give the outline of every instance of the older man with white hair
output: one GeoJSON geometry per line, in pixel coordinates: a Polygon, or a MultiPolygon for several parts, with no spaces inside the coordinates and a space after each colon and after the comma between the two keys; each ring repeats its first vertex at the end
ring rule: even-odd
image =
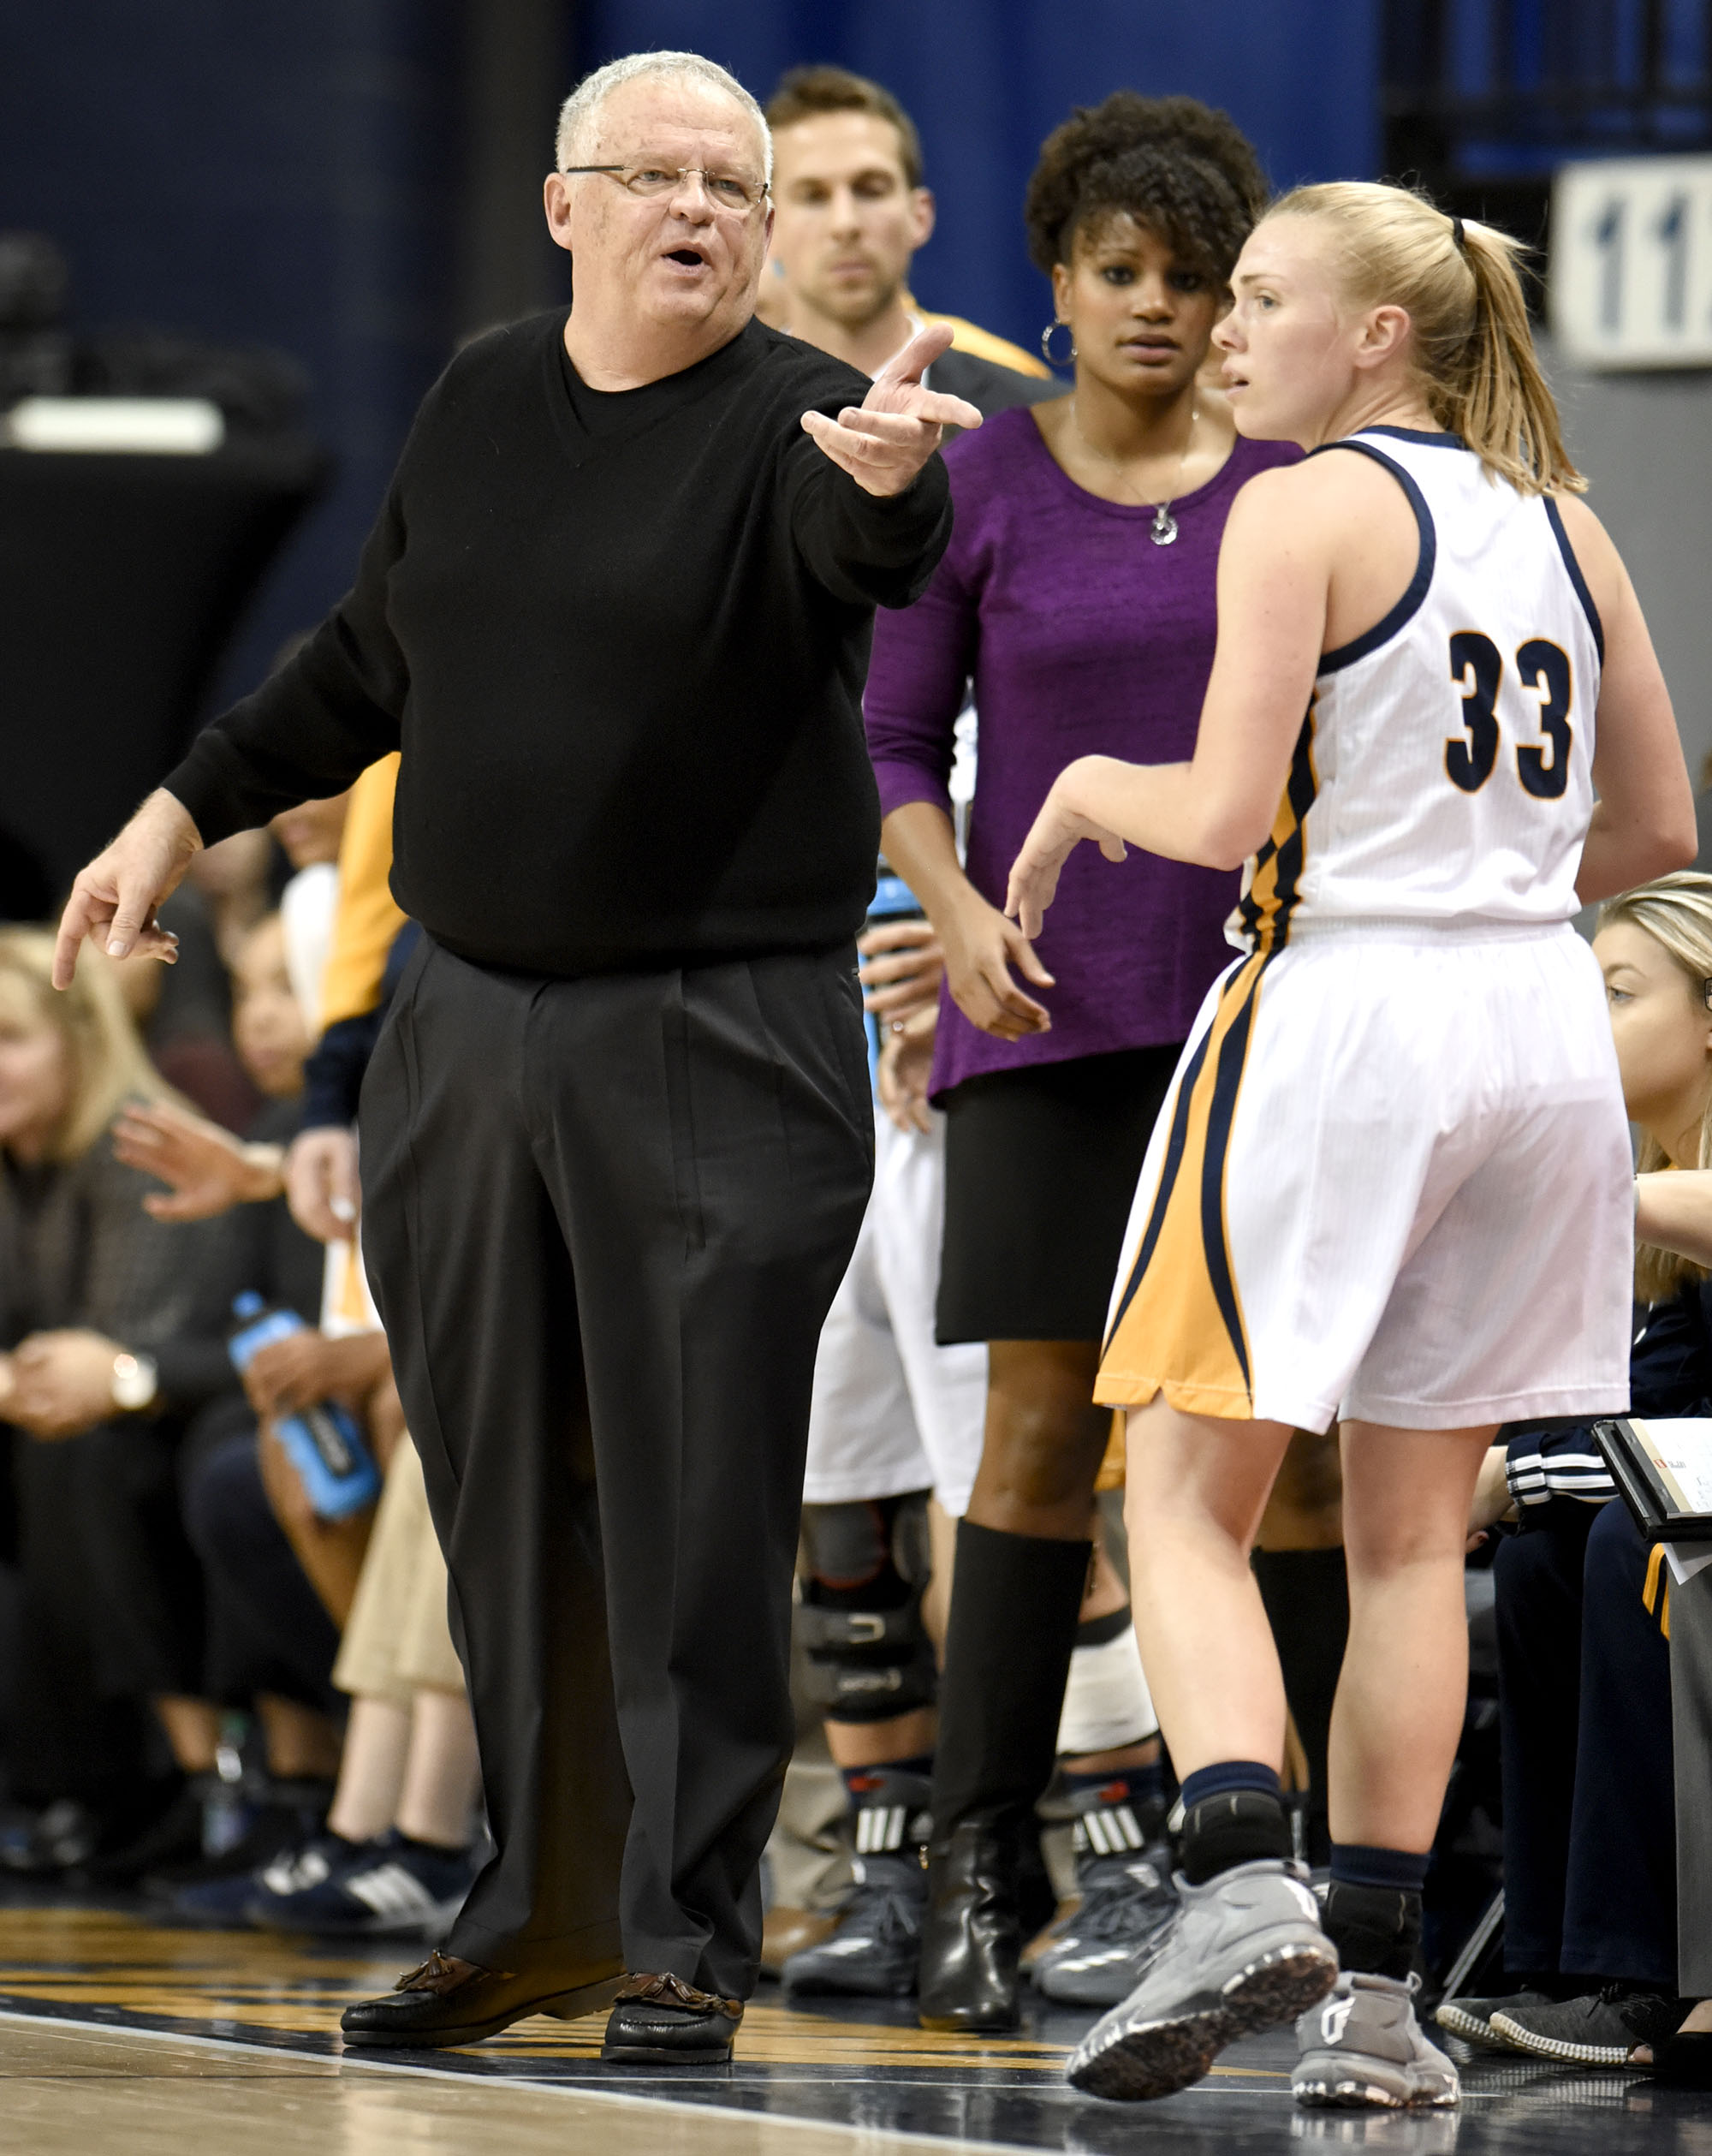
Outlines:
{"type": "Polygon", "coordinates": [[[867,379],[752,319],[769,226],[770,141],[758,107],[731,77],[697,55],[657,53],[615,62],[567,103],[544,200],[552,237],[574,258],[574,306],[490,334],[460,353],[424,403],[349,593],[288,665],[211,727],[73,890],[57,962],[68,980],[80,940],[170,956],[154,913],[199,846],[347,786],[367,764],[401,747],[393,890],[425,931],[374,1053],[360,1112],[365,1248],[449,1567],[496,1849],[445,1946],[388,1996],[346,2014],[347,2041],[423,2046],[467,2043],[538,2010],[569,2018],[615,1999],[605,2054],[627,2060],[723,2058],[758,1968],[759,1865],[791,1740],[788,1633],[811,1382],[819,1328],[853,1247],[871,1176],[872,1130],[853,940],[872,887],[878,809],[858,710],[874,605],[906,605],[923,589],[950,532],[939,429],[979,414],[920,381],[950,333],[931,329],[867,379]]]}

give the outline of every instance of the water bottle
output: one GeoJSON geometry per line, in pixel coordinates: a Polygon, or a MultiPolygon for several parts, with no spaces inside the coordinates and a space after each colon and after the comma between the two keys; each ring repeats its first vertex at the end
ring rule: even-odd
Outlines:
{"type": "MultiPolygon", "coordinates": [[[[318,1516],[330,1520],[344,1517],[374,1499],[381,1485],[377,1468],[352,1417],[336,1403],[322,1401],[276,1423],[276,1432],[318,1516]]],[[[266,1304],[259,1294],[248,1290],[235,1298],[233,1307],[237,1324],[229,1338],[228,1352],[241,1373],[262,1348],[308,1328],[294,1311],[266,1304]]]]}

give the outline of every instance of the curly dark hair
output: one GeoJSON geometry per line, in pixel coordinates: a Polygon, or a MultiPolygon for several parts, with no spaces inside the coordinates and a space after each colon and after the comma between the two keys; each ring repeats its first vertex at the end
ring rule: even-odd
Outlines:
{"type": "Polygon", "coordinates": [[[1166,241],[1179,260],[1224,284],[1249,232],[1269,200],[1270,188],[1255,150],[1228,114],[1184,95],[1152,98],[1119,90],[1094,108],[1079,108],[1046,140],[1026,194],[1025,216],[1031,259],[1044,273],[1070,260],[1078,234],[1111,217],[1128,215],[1166,241]]]}

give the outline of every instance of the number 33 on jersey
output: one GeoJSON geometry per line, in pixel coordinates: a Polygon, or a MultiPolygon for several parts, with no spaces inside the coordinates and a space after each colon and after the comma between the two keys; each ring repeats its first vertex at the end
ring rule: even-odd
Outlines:
{"type": "Polygon", "coordinates": [[[1297,924],[1329,919],[1475,920],[1543,924],[1572,919],[1579,907],[1572,888],[1593,800],[1590,770],[1602,648],[1601,625],[1554,503],[1492,479],[1455,436],[1378,426],[1335,446],[1367,455],[1391,472],[1413,509],[1420,541],[1415,575],[1393,610],[1364,635],[1324,656],[1274,832],[1249,867],[1232,938],[1252,949],[1279,949],[1297,924]]]}

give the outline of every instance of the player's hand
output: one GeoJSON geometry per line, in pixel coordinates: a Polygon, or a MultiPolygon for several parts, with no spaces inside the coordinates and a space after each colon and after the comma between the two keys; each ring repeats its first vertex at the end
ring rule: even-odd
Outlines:
{"type": "Polygon", "coordinates": [[[176,938],[158,926],[157,907],[178,886],[202,842],[195,824],[181,803],[163,789],[156,789],[111,844],[77,875],[62,918],[53,964],[53,984],[62,990],[71,984],[81,942],[88,936],[116,960],[139,954],[173,963],[177,955],[176,938]]]}
{"type": "Polygon", "coordinates": [[[356,1408],[390,1370],[384,1334],[375,1332],[334,1337],[306,1328],[259,1348],[243,1372],[243,1384],[251,1405],[260,1417],[277,1420],[330,1397],[356,1408]]]}
{"type": "Polygon", "coordinates": [[[145,1195],[141,1204],[154,1218],[168,1221],[192,1221],[214,1217],[241,1202],[261,1202],[280,1194],[283,1151],[276,1146],[245,1143],[219,1125],[166,1103],[126,1105],[113,1128],[113,1152],[125,1164],[156,1176],[170,1187],[166,1192],[145,1195]]]}
{"type": "Polygon", "coordinates": [[[900,1021],[930,1004],[936,1004],[940,983],[945,972],[943,952],[937,935],[929,920],[917,919],[883,924],[868,929],[858,941],[865,1010],[877,1018],[900,1021]]]}
{"type": "Polygon", "coordinates": [[[285,1190],[293,1219],[306,1234],[324,1243],[354,1240],[360,1198],[356,1136],[350,1129],[329,1126],[305,1130],[293,1141],[283,1166],[285,1190]]]}
{"type": "Polygon", "coordinates": [[[936,1033],[938,1008],[936,1002],[906,1021],[894,1021],[882,1044],[876,1087],[881,1105],[899,1130],[930,1133],[934,1126],[927,1094],[936,1033]]]}
{"type": "Polygon", "coordinates": [[[1056,985],[1021,930],[971,888],[961,894],[955,907],[941,923],[948,982],[954,1002],[972,1022],[998,1038],[1012,1041],[1051,1030],[1047,1010],[1019,987],[1011,974],[1012,966],[1031,982],[1047,989],[1056,985]]]}
{"type": "Polygon", "coordinates": [[[1044,912],[1055,898],[1061,867],[1076,844],[1085,839],[1097,843],[1106,859],[1116,864],[1126,859],[1126,848],[1121,837],[1069,806],[1064,793],[1067,780],[1078,768],[1073,765],[1055,782],[1010,871],[1005,912],[1031,939],[1040,935],[1044,912]]]}
{"type": "Polygon", "coordinates": [[[824,452],[870,493],[884,497],[905,491],[940,444],[945,425],[972,430],[982,425],[981,414],[965,400],[924,388],[921,377],[953,342],[951,327],[942,324],[924,328],[879,370],[861,407],[846,407],[835,420],[816,410],[804,414],[801,423],[824,452]]]}

